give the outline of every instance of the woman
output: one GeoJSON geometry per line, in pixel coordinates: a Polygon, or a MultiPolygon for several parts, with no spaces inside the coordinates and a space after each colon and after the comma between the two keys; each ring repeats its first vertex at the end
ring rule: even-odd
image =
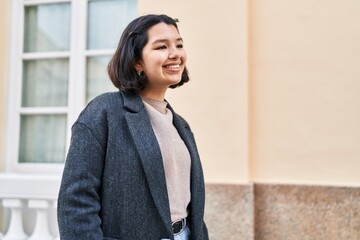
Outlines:
{"type": "Polygon", "coordinates": [[[61,239],[87,239],[156,240],[164,239],[187,240],[208,240],[207,230],[203,220],[205,195],[202,169],[194,138],[188,124],[170,106],[164,99],[167,89],[180,86],[189,80],[186,64],[186,55],[181,37],[175,20],[165,15],[146,15],[133,20],[124,31],[117,49],[108,66],[108,72],[113,84],[121,91],[101,95],[94,99],[83,111],[73,126],[71,143],[66,162],[58,200],[58,220],[61,239]]]}

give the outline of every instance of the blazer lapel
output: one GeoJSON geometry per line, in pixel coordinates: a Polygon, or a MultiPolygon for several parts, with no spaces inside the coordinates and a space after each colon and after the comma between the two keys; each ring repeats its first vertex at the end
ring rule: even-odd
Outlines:
{"type": "Polygon", "coordinates": [[[149,186],[152,197],[169,234],[172,235],[169,201],[167,192],[166,181],[162,158],[160,149],[149,119],[141,99],[138,95],[129,95],[123,94],[124,98],[124,105],[129,111],[125,116],[129,129],[140,157],[149,186]]]}

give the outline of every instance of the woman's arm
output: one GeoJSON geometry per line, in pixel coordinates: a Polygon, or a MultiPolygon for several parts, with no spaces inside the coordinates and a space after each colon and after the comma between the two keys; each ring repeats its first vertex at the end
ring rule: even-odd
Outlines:
{"type": "Polygon", "coordinates": [[[67,240],[74,239],[84,239],[88,240],[93,239],[103,239],[103,234],[101,228],[101,220],[99,215],[100,207],[100,197],[99,195],[101,184],[105,154],[104,146],[100,143],[91,130],[84,124],[78,122],[73,125],[71,142],[63,174],[58,201],[58,222],[61,239],[67,240]]]}

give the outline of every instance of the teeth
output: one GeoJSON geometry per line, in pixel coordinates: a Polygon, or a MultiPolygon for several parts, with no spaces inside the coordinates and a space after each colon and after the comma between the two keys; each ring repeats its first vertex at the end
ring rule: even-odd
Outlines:
{"type": "Polygon", "coordinates": [[[166,68],[171,69],[175,69],[179,68],[180,65],[178,64],[176,65],[170,65],[166,66],[166,68]]]}

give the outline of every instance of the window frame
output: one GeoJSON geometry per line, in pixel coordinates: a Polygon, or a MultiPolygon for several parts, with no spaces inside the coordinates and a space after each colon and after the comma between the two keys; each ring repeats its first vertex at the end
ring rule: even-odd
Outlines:
{"type": "Polygon", "coordinates": [[[5,172],[11,172],[34,173],[61,173],[63,169],[64,163],[19,163],[20,122],[21,115],[32,114],[65,114],[67,121],[65,150],[66,148],[65,157],[69,147],[72,125],[85,105],[86,87],[86,62],[88,57],[105,56],[110,56],[114,53],[114,49],[87,50],[87,26],[88,0],[14,0],[10,1],[11,8],[10,46],[9,63],[10,61],[8,88],[7,121],[6,133],[5,164],[5,172]],[[53,4],[55,3],[68,3],[71,5],[70,38],[70,47],[68,51],[50,52],[38,52],[26,53],[23,51],[24,31],[24,10],[26,6],[30,6],[42,4],[53,4]],[[22,89],[23,60],[46,59],[57,59],[66,57],[69,61],[68,86],[68,93],[67,106],[63,107],[21,107],[22,89]]]}

